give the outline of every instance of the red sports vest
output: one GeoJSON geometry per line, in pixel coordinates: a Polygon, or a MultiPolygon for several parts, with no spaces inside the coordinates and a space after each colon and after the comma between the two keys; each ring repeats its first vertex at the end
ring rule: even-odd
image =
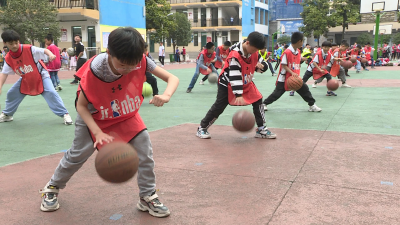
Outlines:
{"type": "MultiPolygon", "coordinates": [[[[295,73],[300,75],[300,69],[301,53],[300,55],[299,51],[297,55],[293,54],[291,50],[289,48],[285,50],[283,54],[284,54],[286,55],[287,63],[288,63],[287,66],[295,73]]],[[[292,74],[286,71],[285,79],[285,83],[284,86],[286,91],[290,91],[290,90],[287,86],[287,82],[286,82],[289,77],[293,75],[292,74]]],[[[281,73],[282,67],[282,65],[281,65],[279,70],[279,74],[277,79],[276,84],[278,83],[278,80],[281,73]]],[[[282,54],[282,59],[283,57],[283,55],[282,54]]]]}
{"type": "MultiPolygon", "coordinates": [[[[330,74],[335,77],[339,74],[340,66],[340,62],[338,61],[334,61],[332,66],[331,69],[330,74]]],[[[338,58],[344,58],[348,55],[346,55],[346,51],[342,51],[342,53],[339,48],[338,48],[334,50],[332,55],[334,55],[337,51],[338,53],[338,58]]],[[[343,61],[345,61],[344,59],[343,61]]]]}
{"type": "MultiPolygon", "coordinates": [[[[229,48],[226,50],[223,49],[223,46],[219,46],[218,49],[219,47],[219,53],[220,53],[219,57],[221,57],[225,63],[230,51],[229,48]]],[[[218,69],[220,69],[222,66],[222,64],[218,59],[215,63],[215,67],[218,69]]]]}
{"type": "Polygon", "coordinates": [[[372,48],[371,47],[367,48],[369,47],[364,47],[365,55],[367,60],[370,61],[371,59],[371,54],[372,48]]]}
{"type": "MultiPolygon", "coordinates": [[[[249,59],[245,59],[236,51],[231,51],[227,58],[227,62],[230,62],[232,57],[238,60],[241,66],[242,72],[243,88],[243,92],[242,96],[246,104],[247,105],[251,104],[257,101],[262,98],[261,94],[258,90],[253,81],[252,81],[258,60],[258,51],[252,54],[249,59]]],[[[231,85],[228,82],[228,101],[230,105],[235,105],[236,96],[233,92],[231,85]]],[[[224,74],[225,69],[229,67],[229,63],[225,63],[224,67],[222,70],[221,74],[224,74]]]]}
{"type": "MultiPolygon", "coordinates": [[[[353,58],[355,55],[355,59],[356,57],[359,62],[361,60],[361,56],[359,55],[360,51],[355,49],[352,49],[350,52],[350,54],[353,58]]],[[[353,64],[353,65],[357,65],[357,62],[356,62],[354,63],[353,64]]]]}
{"type": "MultiPolygon", "coordinates": [[[[82,92],[86,98],[98,111],[92,114],[93,118],[102,131],[114,137],[116,141],[122,141],[127,143],[133,139],[139,132],[143,131],[146,127],[138,112],[143,101],[142,90],[145,77],[147,61],[144,54],[140,64],[138,64],[137,69],[127,74],[112,82],[104,82],[94,75],[90,67],[91,63],[95,57],[86,62],[77,73],[77,76],[81,77],[80,85],[77,92],[77,97],[82,92]]],[[[91,131],[92,138],[95,142],[95,137],[91,131]]],[[[99,146],[96,148],[100,149],[103,146],[99,146]]]]}
{"type": "MultiPolygon", "coordinates": [[[[210,54],[208,54],[207,49],[205,49],[199,54],[197,59],[199,59],[201,54],[203,54],[203,59],[205,66],[206,66],[211,69],[211,62],[215,57],[216,54],[215,51],[211,54],[211,56],[212,57],[207,57],[207,55],[210,55],[210,54]]],[[[202,73],[204,75],[208,75],[208,74],[207,70],[205,70],[201,68],[199,69],[201,74],[202,73]]]]}
{"type": "MultiPolygon", "coordinates": [[[[332,56],[328,53],[326,56],[326,58],[324,61],[322,54],[322,50],[316,53],[316,57],[318,57],[318,66],[321,68],[323,68],[323,73],[321,73],[321,71],[315,67],[314,69],[313,67],[313,79],[316,80],[323,76],[327,74],[328,72],[326,69],[327,66],[331,60],[332,56]]],[[[313,63],[313,62],[314,61],[310,62],[313,63]]]]}
{"type": "MultiPolygon", "coordinates": [[[[5,58],[6,62],[14,71],[18,75],[22,77],[20,88],[20,93],[22,94],[34,96],[37,95],[42,94],[44,90],[43,84],[42,77],[34,60],[31,49],[31,45],[22,44],[22,51],[21,55],[17,58],[12,58],[11,54],[7,54],[5,58]]],[[[40,59],[39,62],[42,66],[46,71],[47,69],[43,62],[40,59]]]]}

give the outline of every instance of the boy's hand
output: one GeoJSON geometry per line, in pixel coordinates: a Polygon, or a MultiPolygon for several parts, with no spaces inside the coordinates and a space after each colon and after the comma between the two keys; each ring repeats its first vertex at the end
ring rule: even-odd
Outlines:
{"type": "Polygon", "coordinates": [[[49,57],[49,62],[50,62],[56,59],[56,56],[53,54],[52,53],[49,57]]]}
{"type": "Polygon", "coordinates": [[[292,74],[291,72],[292,76],[300,76],[296,73],[292,72],[292,74]]]}
{"type": "Polygon", "coordinates": [[[158,107],[163,106],[164,103],[168,103],[170,99],[170,97],[165,95],[155,95],[150,101],[150,102],[148,103],[153,104],[158,107]]]}
{"type": "Polygon", "coordinates": [[[207,68],[207,72],[209,75],[212,71],[210,68],[207,68]]]}
{"type": "Polygon", "coordinates": [[[96,135],[95,134],[96,142],[94,144],[94,148],[96,148],[97,144],[99,144],[103,145],[103,141],[105,145],[105,143],[109,143],[113,141],[114,139],[115,138],[111,136],[102,132],[101,132],[96,135]]]}
{"type": "Polygon", "coordinates": [[[257,63],[256,67],[259,69],[263,70],[264,69],[264,65],[261,63],[257,63]]]}
{"type": "Polygon", "coordinates": [[[224,68],[225,62],[226,61],[222,61],[222,67],[220,68],[224,68]]]}
{"type": "Polygon", "coordinates": [[[240,105],[245,105],[245,101],[244,101],[243,97],[236,97],[235,104],[240,105]]]}

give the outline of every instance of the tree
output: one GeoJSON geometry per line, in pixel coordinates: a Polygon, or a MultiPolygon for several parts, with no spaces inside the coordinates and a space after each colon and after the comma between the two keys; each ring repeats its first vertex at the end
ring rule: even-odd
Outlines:
{"type": "Polygon", "coordinates": [[[392,36],[387,34],[385,35],[379,35],[379,42],[385,43],[389,43],[392,37],[392,36]]]}
{"type": "Polygon", "coordinates": [[[303,32],[306,37],[314,36],[318,37],[318,47],[319,45],[319,37],[327,33],[332,25],[334,25],[327,15],[329,14],[329,8],[330,6],[329,1],[323,0],[304,0],[301,4],[303,7],[303,12],[300,14],[303,19],[304,26],[299,28],[301,32],[303,32]]]}
{"type": "Polygon", "coordinates": [[[400,32],[398,32],[392,35],[392,42],[396,44],[400,44],[400,32]]]}
{"type": "Polygon", "coordinates": [[[173,25],[172,29],[169,30],[169,38],[172,39],[173,43],[173,49],[175,50],[176,45],[188,46],[186,45],[191,42],[192,38],[191,33],[191,25],[186,15],[187,14],[180,13],[178,12],[171,15],[169,19],[173,21],[173,25]]]}
{"type": "Polygon", "coordinates": [[[28,41],[33,45],[35,41],[43,42],[46,35],[50,33],[56,39],[60,37],[61,33],[57,19],[58,11],[56,7],[50,4],[48,0],[15,0],[11,1],[8,1],[6,6],[1,7],[0,22],[5,28],[2,30],[12,29],[19,33],[21,38],[19,42],[24,43],[28,41]]]}
{"type": "Polygon", "coordinates": [[[368,42],[372,44],[373,42],[373,38],[371,34],[369,33],[364,32],[358,36],[356,42],[362,46],[366,45],[368,42]]]}
{"type": "Polygon", "coordinates": [[[291,37],[287,35],[283,35],[277,39],[277,43],[283,44],[284,43],[288,44],[289,45],[291,41],[291,37]]]}
{"type": "Polygon", "coordinates": [[[360,13],[359,15],[360,7],[360,0],[333,0],[332,5],[333,12],[331,16],[328,18],[331,20],[331,24],[334,26],[341,25],[343,29],[342,30],[342,39],[343,39],[345,31],[345,29],[348,29],[348,24],[351,23],[355,24],[356,23],[361,20],[360,19],[360,13]]]}
{"type": "Polygon", "coordinates": [[[169,30],[174,26],[172,21],[168,19],[168,15],[171,11],[171,7],[169,3],[165,0],[145,0],[146,8],[146,32],[148,33],[151,40],[159,42],[164,42],[164,39],[169,36],[169,30]]]}

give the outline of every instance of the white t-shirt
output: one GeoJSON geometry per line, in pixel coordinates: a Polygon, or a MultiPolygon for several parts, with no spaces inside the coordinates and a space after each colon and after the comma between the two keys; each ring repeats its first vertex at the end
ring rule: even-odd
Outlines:
{"type": "MultiPolygon", "coordinates": [[[[282,52],[281,63],[281,71],[279,75],[278,82],[285,82],[286,71],[283,67],[282,65],[288,65],[286,54],[283,54],[282,52]]],[[[294,50],[293,46],[291,44],[288,49],[290,49],[293,54],[295,55],[299,54],[299,50],[298,49],[294,50]]]]}
{"type": "MultiPolygon", "coordinates": [[[[312,72],[312,71],[314,67],[314,66],[313,62],[316,62],[318,65],[319,61],[319,58],[317,54],[314,57],[313,61],[312,61],[309,65],[307,69],[307,71],[312,72]]],[[[327,67],[332,67],[333,61],[333,57],[331,57],[331,59],[329,63],[328,62],[327,67]]],[[[328,54],[330,53],[326,53],[322,50],[321,49],[322,53],[322,57],[324,58],[328,57],[328,54]]]]}
{"type": "MultiPolygon", "coordinates": [[[[34,60],[37,65],[39,71],[41,71],[42,80],[43,79],[50,76],[47,70],[43,69],[42,68],[41,63],[40,65],[39,60],[48,61],[48,57],[44,52],[45,49],[32,46],[31,49],[34,60]]],[[[13,69],[6,63],[5,62],[2,71],[3,74],[12,75],[16,74],[15,73],[13,69]]],[[[21,45],[20,45],[21,47],[23,46],[21,45]]]]}
{"type": "Polygon", "coordinates": [[[164,46],[159,46],[159,56],[165,56],[165,50],[164,46]]]}

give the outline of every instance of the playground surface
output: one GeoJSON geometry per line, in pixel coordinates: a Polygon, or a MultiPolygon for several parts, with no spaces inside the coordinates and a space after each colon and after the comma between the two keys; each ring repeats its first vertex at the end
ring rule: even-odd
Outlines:
{"type": "MultiPolygon", "coordinates": [[[[289,224],[400,224],[400,179],[398,175],[400,168],[400,120],[398,112],[398,99],[400,95],[400,67],[381,67],[356,74],[354,69],[350,70],[347,83],[354,88],[338,88],[336,97],[327,97],[325,83],[319,84],[317,88],[310,88],[318,106],[323,110],[319,113],[308,112],[308,106],[297,93],[292,98],[287,91],[276,103],[270,104],[266,113],[267,126],[278,136],[276,140],[254,139],[254,132],[238,133],[231,126],[232,115],[240,108],[251,110],[251,106],[239,107],[228,107],[209,131],[213,139],[203,140],[195,136],[197,126],[215,100],[218,86],[207,83],[199,85],[200,77],[191,93],[185,92],[193,75],[195,64],[174,64],[163,67],[180,78],[180,85],[169,103],[159,108],[149,104],[146,97],[139,112],[147,126],[153,145],[158,194],[161,201],[172,211],[168,218],[156,218],[137,210],[138,190],[136,177],[125,184],[115,185],[104,182],[97,175],[94,166],[95,153],[59,194],[60,210],[49,213],[40,212],[40,190],[51,177],[63,154],[71,145],[74,135],[74,126],[64,126],[61,119],[53,115],[42,96],[26,97],[14,116],[14,122],[0,123],[0,189],[3,193],[0,198],[0,224],[289,224]]],[[[73,119],[77,116],[74,106],[76,86],[68,84],[72,79],[73,71],[61,71],[63,91],[59,92],[73,119]]],[[[254,81],[265,99],[273,90],[276,78],[268,71],[263,74],[256,74],[254,81]]],[[[10,76],[0,96],[0,105],[4,107],[7,91],[16,80],[17,76],[10,76]]],[[[165,89],[166,84],[159,79],[158,84],[161,91],[165,89]]],[[[302,75],[307,70],[303,64],[302,75]]]]}

